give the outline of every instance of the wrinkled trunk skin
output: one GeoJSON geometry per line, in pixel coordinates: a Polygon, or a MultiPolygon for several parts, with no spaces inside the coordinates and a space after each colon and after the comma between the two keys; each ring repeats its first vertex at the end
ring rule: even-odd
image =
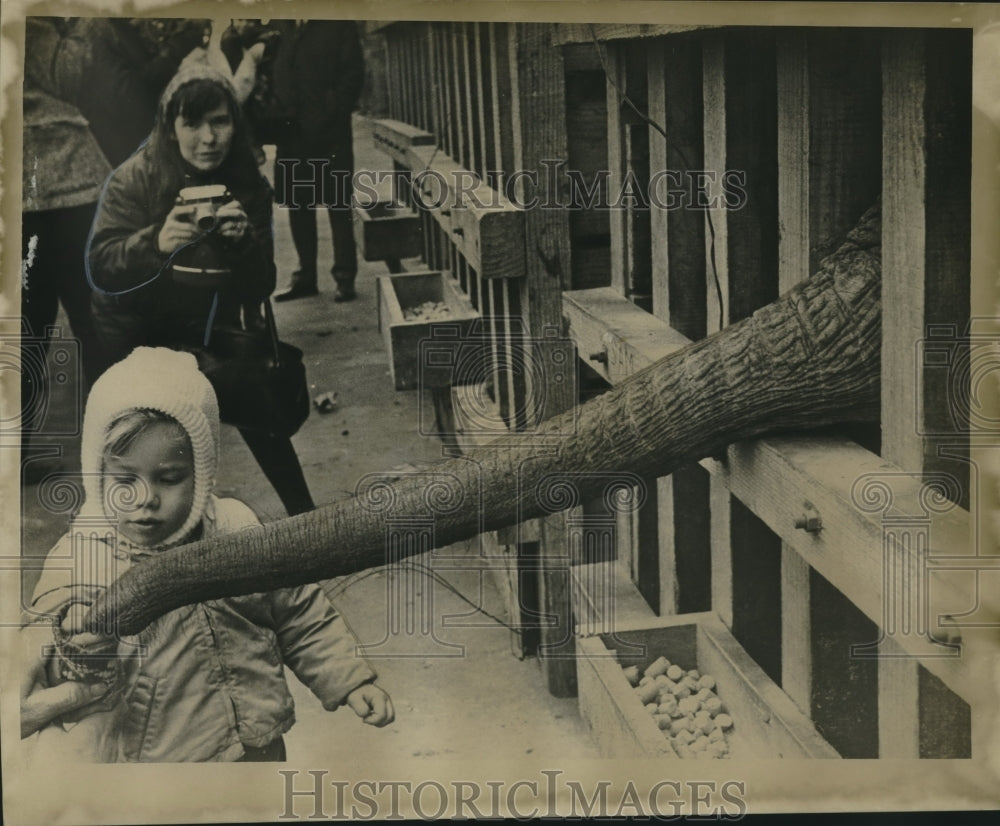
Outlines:
{"type": "Polygon", "coordinates": [[[426,472],[370,485],[353,498],[258,528],[167,551],[129,570],[91,610],[92,624],[132,635],[164,612],[192,602],[306,583],[388,563],[387,520],[391,517],[433,516],[435,547],[441,547],[517,521],[553,512],[575,504],[552,484],[568,474],[587,472],[572,480],[583,498],[595,495],[607,484],[599,475],[626,471],[649,479],[722,451],[730,443],[772,432],[816,427],[839,422],[878,420],[879,407],[880,317],[880,211],[872,206],[836,252],[824,260],[813,277],[748,318],[659,361],[582,407],[546,422],[534,434],[504,437],[470,455],[433,465],[426,472]]]}

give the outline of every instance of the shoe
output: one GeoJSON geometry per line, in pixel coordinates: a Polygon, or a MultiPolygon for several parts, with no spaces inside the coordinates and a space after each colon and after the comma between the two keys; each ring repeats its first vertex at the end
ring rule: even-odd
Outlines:
{"type": "Polygon", "coordinates": [[[274,294],[273,299],[277,302],[283,302],[303,298],[316,296],[319,292],[315,285],[297,284],[293,282],[292,286],[287,290],[283,292],[274,294]]]}
{"type": "Polygon", "coordinates": [[[338,303],[346,302],[354,300],[356,297],[356,293],[353,286],[343,285],[338,285],[333,300],[338,303]]]}
{"type": "Polygon", "coordinates": [[[334,269],[331,272],[337,287],[334,298],[334,301],[338,303],[350,301],[356,299],[356,293],[354,287],[355,274],[347,271],[334,269]]]}

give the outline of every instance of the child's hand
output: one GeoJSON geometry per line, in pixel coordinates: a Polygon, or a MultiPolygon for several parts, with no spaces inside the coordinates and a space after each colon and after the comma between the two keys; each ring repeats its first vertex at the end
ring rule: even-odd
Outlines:
{"type": "Polygon", "coordinates": [[[364,723],[378,727],[382,727],[394,721],[394,709],[391,699],[387,693],[377,685],[371,684],[365,684],[353,690],[346,698],[346,702],[357,715],[362,718],[364,723]]]}

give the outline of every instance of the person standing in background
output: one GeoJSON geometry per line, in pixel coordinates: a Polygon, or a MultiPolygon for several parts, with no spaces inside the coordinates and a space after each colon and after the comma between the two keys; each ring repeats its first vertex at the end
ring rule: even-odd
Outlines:
{"type": "MultiPolygon", "coordinates": [[[[44,362],[61,302],[78,343],[84,388],[100,373],[102,358],[90,311],[90,293],[84,269],[84,250],[100,191],[111,168],[81,112],[65,99],[57,77],[67,78],[67,71],[57,63],[61,33],[55,18],[27,17],[23,115],[22,266],[22,299],[23,333],[42,346],[37,352],[40,364],[44,362]]],[[[22,461],[28,457],[32,433],[40,426],[39,413],[47,408],[48,388],[44,371],[33,369],[25,357],[21,373],[21,409],[22,461]]],[[[27,481],[51,468],[33,461],[26,468],[27,481]]]]}
{"type": "Polygon", "coordinates": [[[276,143],[275,185],[276,203],[288,210],[291,231],[300,266],[292,275],[290,289],[274,296],[276,302],[317,295],[318,236],[315,209],[325,205],[332,232],[334,260],[331,272],[336,284],[335,302],[354,299],[357,262],[351,213],[353,162],[351,118],[364,84],[365,68],[358,27],[354,21],[311,20],[307,21],[272,21],[282,35],[273,62],[273,93],[288,118],[288,128],[276,143]]]}
{"type": "Polygon", "coordinates": [[[207,45],[210,25],[208,20],[144,18],[78,18],[60,45],[60,63],[70,73],[62,83],[68,99],[83,113],[109,162],[115,168],[132,155],[152,130],[161,94],[178,69],[183,59],[195,49],[207,45]]]}

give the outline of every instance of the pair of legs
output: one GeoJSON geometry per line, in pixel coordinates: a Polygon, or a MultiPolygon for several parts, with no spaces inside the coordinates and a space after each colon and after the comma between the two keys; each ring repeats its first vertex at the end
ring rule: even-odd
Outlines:
{"type": "Polygon", "coordinates": [[[50,381],[64,381],[73,373],[79,378],[75,390],[83,400],[89,385],[101,372],[103,360],[90,309],[90,290],[84,270],[84,250],[97,204],[90,203],[75,207],[22,213],[22,291],[21,436],[23,458],[28,458],[33,438],[43,426],[48,414],[50,381]],[[58,373],[49,377],[46,367],[47,354],[54,339],[60,340],[59,351],[55,355],[58,373]],[[72,333],[54,328],[60,302],[66,313],[72,333]]]}
{"type": "Polygon", "coordinates": [[[299,460],[289,437],[279,437],[260,432],[240,429],[240,434],[267,478],[278,494],[287,512],[290,516],[312,510],[314,506],[299,460]]]}
{"type": "Polygon", "coordinates": [[[318,231],[316,211],[326,211],[331,229],[334,261],[331,272],[337,286],[335,300],[346,301],[354,298],[354,285],[357,269],[357,257],[353,231],[352,190],[353,153],[349,123],[333,144],[320,151],[309,151],[296,139],[278,145],[275,169],[275,198],[280,207],[287,210],[292,237],[300,265],[293,275],[291,289],[274,297],[277,302],[317,294],[318,231]]]}

